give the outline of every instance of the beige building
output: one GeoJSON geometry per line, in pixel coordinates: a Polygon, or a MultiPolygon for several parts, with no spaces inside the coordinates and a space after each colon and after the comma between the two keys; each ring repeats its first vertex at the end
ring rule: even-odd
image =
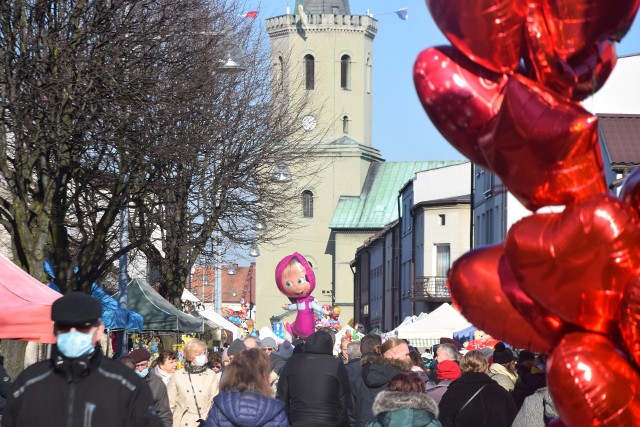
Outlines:
{"type": "Polygon", "coordinates": [[[295,313],[287,313],[280,307],[289,300],[277,290],[274,279],[275,266],[283,257],[297,251],[304,255],[313,266],[316,277],[316,288],[313,294],[320,304],[333,304],[332,293],[335,288],[335,303],[343,302],[341,321],[345,325],[353,316],[353,275],[347,267],[339,276],[334,273],[336,253],[343,253],[342,258],[350,261],[356,249],[369,234],[365,233],[337,245],[329,227],[340,196],[359,196],[371,163],[383,161],[378,150],[372,147],[371,137],[372,119],[372,95],[371,78],[373,63],[373,42],[377,29],[377,21],[369,16],[355,16],[350,14],[348,2],[339,0],[329,1],[306,0],[305,5],[307,23],[303,24],[297,15],[283,15],[267,19],[267,31],[271,39],[272,78],[281,83],[293,102],[301,97],[308,97],[307,111],[301,114],[300,137],[316,142],[320,141],[318,166],[321,171],[312,181],[304,180],[305,166],[289,165],[294,182],[298,182],[292,203],[302,224],[287,241],[260,247],[260,255],[257,259],[256,319],[258,327],[269,326],[272,316],[290,322],[295,318],[295,313]]]}

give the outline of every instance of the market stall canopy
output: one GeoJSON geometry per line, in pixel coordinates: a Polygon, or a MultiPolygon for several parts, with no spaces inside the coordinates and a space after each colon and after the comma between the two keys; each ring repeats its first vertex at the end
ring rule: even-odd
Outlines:
{"type": "Polygon", "coordinates": [[[420,339],[429,340],[438,339],[442,337],[453,338],[453,333],[472,326],[463,316],[448,303],[444,303],[426,316],[412,323],[402,326],[397,329],[398,333],[398,338],[405,339],[420,339]]]}
{"type": "MultiPolygon", "coordinates": [[[[127,286],[127,308],[136,312],[143,316],[144,320],[143,327],[143,331],[178,331],[187,333],[204,332],[204,322],[203,318],[197,318],[181,311],[172,305],[159,294],[143,279],[134,279],[127,286]]],[[[113,298],[118,301],[118,294],[114,294],[113,298]]]]}
{"type": "Polygon", "coordinates": [[[142,332],[144,319],[141,315],[133,311],[120,308],[117,301],[110,296],[98,285],[95,282],[92,286],[92,296],[100,301],[102,306],[102,320],[107,330],[120,330],[125,329],[131,331],[142,332]]]}
{"type": "Polygon", "coordinates": [[[51,304],[63,295],[51,289],[31,276],[5,257],[0,254],[0,339],[17,339],[27,341],[36,341],[46,343],[54,343],[53,326],[51,319],[51,304]]]}
{"type": "Polygon", "coordinates": [[[203,311],[198,311],[198,315],[204,318],[208,325],[214,328],[221,328],[229,332],[233,335],[233,339],[242,338],[243,336],[240,329],[235,325],[223,317],[212,310],[201,310],[203,311]]]}

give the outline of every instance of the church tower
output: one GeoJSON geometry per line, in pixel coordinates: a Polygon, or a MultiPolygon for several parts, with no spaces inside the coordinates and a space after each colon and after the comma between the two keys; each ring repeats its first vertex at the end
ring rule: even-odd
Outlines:
{"type": "MultiPolygon", "coordinates": [[[[287,313],[280,307],[289,300],[278,291],[274,279],[275,266],[283,257],[298,251],[312,264],[316,278],[316,287],[313,294],[319,304],[339,305],[342,312],[340,319],[344,326],[353,316],[353,274],[336,274],[336,247],[330,224],[340,196],[359,196],[371,163],[383,161],[378,150],[372,147],[372,91],[373,41],[377,31],[377,21],[369,16],[351,15],[348,0],[306,0],[302,17],[300,11],[267,19],[266,26],[271,42],[272,87],[281,87],[293,102],[305,97],[306,101],[304,110],[300,115],[300,137],[319,145],[321,173],[309,183],[301,179],[291,203],[303,227],[291,232],[291,239],[259,248],[261,254],[256,260],[256,327],[270,326],[272,321],[293,322],[296,312],[287,313]]],[[[304,174],[304,165],[286,165],[291,169],[293,181],[304,174]]],[[[355,248],[337,248],[355,253],[355,248]]]]}

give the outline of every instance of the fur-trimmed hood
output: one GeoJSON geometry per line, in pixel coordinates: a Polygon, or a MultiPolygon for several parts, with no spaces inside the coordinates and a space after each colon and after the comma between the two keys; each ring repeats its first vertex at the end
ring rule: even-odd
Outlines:
{"type": "Polygon", "coordinates": [[[390,391],[382,391],[377,395],[372,408],[374,417],[383,412],[389,412],[401,409],[413,409],[422,410],[433,414],[436,419],[439,415],[438,406],[435,401],[424,393],[413,393],[390,391]]]}
{"type": "Polygon", "coordinates": [[[385,387],[398,372],[403,371],[409,371],[412,365],[409,363],[394,359],[384,358],[380,356],[368,356],[361,359],[362,369],[362,378],[365,384],[369,388],[376,388],[385,387]]]}
{"type": "Polygon", "coordinates": [[[372,356],[363,356],[361,360],[361,364],[362,366],[374,364],[381,365],[387,365],[394,366],[402,370],[409,371],[411,368],[411,363],[402,361],[395,359],[387,358],[377,355],[372,356]]]}

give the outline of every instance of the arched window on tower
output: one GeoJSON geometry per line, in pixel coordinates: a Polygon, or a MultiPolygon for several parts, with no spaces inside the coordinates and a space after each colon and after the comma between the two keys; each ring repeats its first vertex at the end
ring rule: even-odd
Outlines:
{"type": "Polygon", "coordinates": [[[341,89],[348,90],[350,89],[350,74],[351,70],[350,61],[350,55],[343,55],[341,58],[341,89]]]}
{"type": "Polygon", "coordinates": [[[303,213],[303,217],[308,218],[312,218],[313,216],[313,194],[310,190],[306,190],[302,192],[302,201],[303,213]]]}
{"type": "Polygon", "coordinates": [[[278,74],[278,81],[281,87],[284,85],[284,61],[282,56],[278,56],[278,67],[279,65],[278,74]]]}
{"type": "Polygon", "coordinates": [[[346,115],[344,116],[343,117],[343,124],[342,122],[343,128],[343,132],[344,134],[348,134],[349,132],[349,119],[347,115],[346,115]]]}
{"type": "Polygon", "coordinates": [[[366,60],[366,89],[367,93],[371,93],[371,67],[372,67],[370,55],[368,53],[366,60]]]}
{"type": "Polygon", "coordinates": [[[315,70],[315,61],[313,56],[309,54],[304,56],[305,70],[305,86],[307,90],[313,90],[315,82],[315,74],[314,76],[315,70]]]}

